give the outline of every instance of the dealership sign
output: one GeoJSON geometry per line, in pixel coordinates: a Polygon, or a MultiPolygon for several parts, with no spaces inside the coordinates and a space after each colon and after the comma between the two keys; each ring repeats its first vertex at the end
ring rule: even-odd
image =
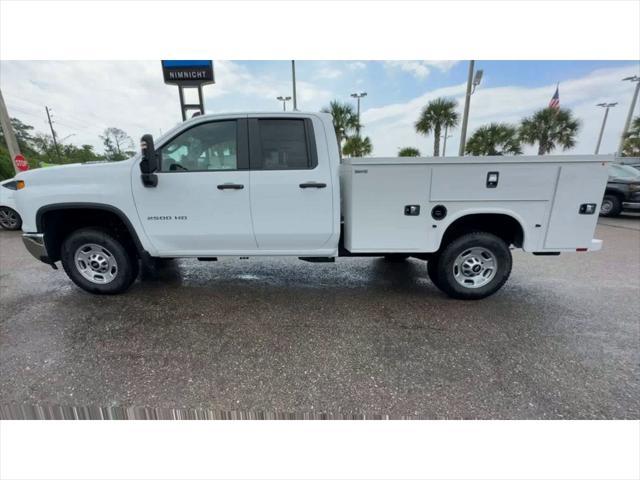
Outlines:
{"type": "Polygon", "coordinates": [[[161,60],[164,80],[166,84],[182,86],[197,86],[207,84],[215,83],[213,68],[213,62],[210,60],[161,60]]]}

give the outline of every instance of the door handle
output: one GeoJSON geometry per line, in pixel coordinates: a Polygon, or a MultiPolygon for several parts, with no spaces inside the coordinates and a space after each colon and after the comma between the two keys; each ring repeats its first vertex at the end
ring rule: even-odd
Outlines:
{"type": "Polygon", "coordinates": [[[310,182],[305,182],[307,183],[302,183],[298,186],[303,189],[310,188],[326,188],[326,183],[310,182]]]}
{"type": "Polygon", "coordinates": [[[240,184],[228,183],[223,183],[225,184],[216,185],[219,190],[231,189],[236,190],[240,190],[244,188],[244,185],[240,184]]]}

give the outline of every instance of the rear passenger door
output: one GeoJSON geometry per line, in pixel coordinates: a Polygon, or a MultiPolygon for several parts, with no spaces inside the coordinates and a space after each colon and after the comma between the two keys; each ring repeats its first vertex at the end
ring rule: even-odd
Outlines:
{"type": "Polygon", "coordinates": [[[250,158],[250,196],[253,230],[260,251],[311,251],[321,249],[333,235],[333,201],[330,165],[325,157],[319,162],[313,123],[310,118],[297,118],[290,116],[249,118],[250,158]]]}

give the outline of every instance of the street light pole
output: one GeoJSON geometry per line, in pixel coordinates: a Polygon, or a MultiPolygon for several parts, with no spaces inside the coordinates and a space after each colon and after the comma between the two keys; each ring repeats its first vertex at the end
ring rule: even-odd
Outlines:
{"type": "Polygon", "coordinates": [[[622,156],[623,149],[626,135],[628,131],[631,121],[637,100],[640,89],[640,77],[636,75],[624,78],[623,81],[630,81],[636,83],[636,87],[634,93],[622,133],[617,153],[618,156],[622,156]]]}
{"type": "Polygon", "coordinates": [[[292,99],[291,98],[290,96],[279,96],[278,95],[277,100],[282,101],[283,107],[283,111],[286,111],[286,102],[292,99]]]}
{"type": "Polygon", "coordinates": [[[292,77],[293,93],[292,91],[293,99],[293,110],[297,112],[297,103],[296,82],[295,63],[295,59],[291,61],[292,73],[292,77]]]}
{"type": "Polygon", "coordinates": [[[351,96],[352,97],[357,99],[357,124],[356,128],[357,136],[360,137],[360,100],[361,98],[366,96],[368,92],[355,92],[357,93],[352,93],[351,96]]]}
{"type": "Polygon", "coordinates": [[[466,90],[464,111],[463,116],[463,121],[461,129],[461,137],[459,149],[459,156],[463,156],[464,154],[467,126],[471,94],[472,88],[472,84],[475,60],[469,60],[468,77],[466,90]]]}
{"type": "Polygon", "coordinates": [[[616,106],[617,102],[614,103],[602,103],[595,105],[600,107],[605,108],[605,111],[602,124],[596,146],[595,151],[596,156],[599,152],[604,131],[609,111],[610,108],[616,106]]]}

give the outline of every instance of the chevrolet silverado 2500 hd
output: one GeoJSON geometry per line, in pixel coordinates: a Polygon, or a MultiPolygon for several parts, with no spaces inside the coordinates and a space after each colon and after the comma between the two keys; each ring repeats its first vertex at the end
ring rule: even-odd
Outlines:
{"type": "Polygon", "coordinates": [[[428,274],[435,285],[452,297],[475,300],[495,293],[506,281],[513,265],[510,246],[541,255],[601,249],[601,240],[592,239],[607,178],[607,157],[588,156],[400,158],[348,158],[341,161],[331,117],[327,113],[293,113],[201,115],[179,125],[155,142],[149,134],[142,137],[140,155],[120,162],[69,165],[30,171],[17,175],[16,203],[23,217],[24,244],[35,257],[54,266],[59,260],[72,282],[92,293],[118,293],[127,289],[137,277],[140,259],[188,257],[211,260],[221,256],[294,256],[309,261],[331,261],[340,256],[383,256],[398,260],[411,256],[426,260],[428,274]]]}

